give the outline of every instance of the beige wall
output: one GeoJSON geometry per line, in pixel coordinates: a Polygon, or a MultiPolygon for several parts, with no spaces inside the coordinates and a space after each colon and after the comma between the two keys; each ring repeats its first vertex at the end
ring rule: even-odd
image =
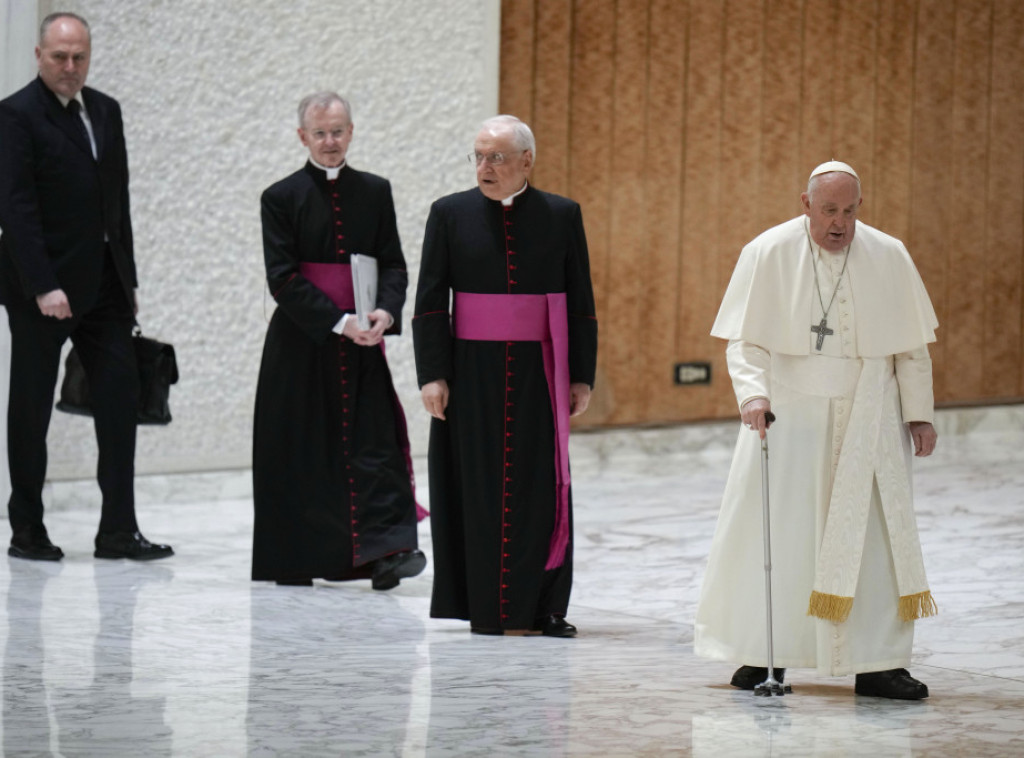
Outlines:
{"type": "Polygon", "coordinates": [[[539,187],[572,196],[582,203],[598,300],[600,347],[598,388],[583,424],[662,423],[736,415],[721,343],[707,335],[741,247],[762,230],[799,214],[799,194],[812,167],[833,157],[853,163],[864,182],[863,220],[905,240],[922,274],[940,318],[939,342],[934,348],[937,400],[946,404],[1024,400],[1024,44],[1024,3],[1011,0],[526,0],[503,3],[501,109],[527,118],[536,128],[540,154],[534,178],[539,187]],[[671,381],[675,362],[711,361],[714,381],[707,387],[677,387],[671,381]]]}

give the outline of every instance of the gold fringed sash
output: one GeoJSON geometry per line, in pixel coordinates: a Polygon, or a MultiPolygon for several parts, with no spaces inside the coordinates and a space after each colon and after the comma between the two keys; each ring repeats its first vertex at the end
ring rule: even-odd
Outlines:
{"type": "Polygon", "coordinates": [[[877,483],[899,593],[898,614],[906,622],[938,612],[927,584],[912,501],[906,431],[898,414],[890,408],[899,392],[891,359],[864,358],[832,485],[827,519],[818,553],[814,584],[808,607],[808,614],[835,622],[845,621],[851,610],[862,561],[873,483],[877,483]]]}
{"type": "Polygon", "coordinates": [[[914,594],[900,597],[898,605],[898,613],[901,621],[912,621],[920,618],[933,616],[937,614],[938,610],[930,590],[914,594]]]}
{"type": "MultiPolygon", "coordinates": [[[[833,595],[816,591],[812,591],[807,612],[808,616],[813,616],[837,623],[842,623],[846,621],[852,609],[854,598],[833,595]]],[[[922,618],[937,615],[938,609],[930,590],[902,597],[898,600],[898,614],[901,621],[912,621],[922,618]]]]}
{"type": "Polygon", "coordinates": [[[814,616],[837,623],[841,623],[846,621],[853,607],[854,598],[824,593],[817,591],[812,591],[809,602],[807,615],[814,616]]]}

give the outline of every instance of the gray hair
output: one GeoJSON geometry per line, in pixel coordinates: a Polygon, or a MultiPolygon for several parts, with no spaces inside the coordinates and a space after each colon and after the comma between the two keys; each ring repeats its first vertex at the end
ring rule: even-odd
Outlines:
{"type": "Polygon", "coordinates": [[[352,114],[351,107],[348,101],[335,92],[331,91],[318,91],[304,97],[300,102],[298,108],[298,118],[300,128],[305,128],[305,119],[306,115],[311,108],[325,109],[336,103],[340,103],[344,109],[350,125],[352,121],[352,114]]]}
{"type": "Polygon", "coordinates": [[[487,129],[498,127],[510,131],[513,137],[513,143],[518,150],[529,150],[536,160],[536,140],[529,126],[517,117],[511,115],[503,114],[486,119],[481,125],[481,129],[487,129]]]}
{"type": "Polygon", "coordinates": [[[847,172],[837,171],[831,171],[824,173],[814,175],[809,178],[806,192],[809,199],[813,198],[814,192],[821,180],[829,176],[837,174],[841,174],[850,178],[856,182],[858,191],[858,197],[862,196],[861,183],[859,177],[853,175],[847,172]]]}
{"type": "Polygon", "coordinates": [[[51,25],[56,21],[65,18],[73,19],[80,23],[86,31],[91,42],[91,30],[89,24],[86,19],[79,15],[71,12],[54,12],[45,17],[41,23],[39,31],[39,45],[42,47],[46,33],[51,25]]]}

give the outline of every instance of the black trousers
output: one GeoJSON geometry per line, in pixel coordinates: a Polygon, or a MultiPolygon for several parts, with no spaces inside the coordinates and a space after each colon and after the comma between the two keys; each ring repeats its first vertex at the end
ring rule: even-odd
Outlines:
{"type": "Polygon", "coordinates": [[[46,436],[52,413],[62,345],[70,337],[78,352],[87,375],[94,406],[94,419],[98,450],[97,480],[103,498],[99,532],[137,531],[134,504],[134,464],[139,386],[137,366],[132,341],[133,309],[108,257],[96,305],[86,313],[74,313],[72,318],[60,320],[42,315],[34,299],[7,304],[12,341],[8,419],[8,453],[12,492],[8,506],[12,531],[43,528],[42,492],[47,468],[46,436]]]}

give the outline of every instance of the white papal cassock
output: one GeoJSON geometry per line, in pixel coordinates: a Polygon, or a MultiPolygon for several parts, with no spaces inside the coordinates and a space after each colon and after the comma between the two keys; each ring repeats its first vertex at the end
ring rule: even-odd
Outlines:
{"type": "MultiPolygon", "coordinates": [[[[756,397],[768,398],[778,419],[769,432],[774,664],[781,667],[815,667],[824,674],[840,675],[904,667],[909,664],[915,619],[935,611],[926,580],[912,505],[910,436],[904,421],[933,421],[932,371],[926,345],[934,341],[937,319],[919,275],[902,242],[858,221],[844,274],[844,252],[830,253],[811,243],[804,215],[764,232],[743,249],[711,334],[729,341],[726,358],[739,404],[756,397]],[[831,331],[817,351],[818,335],[810,329],[824,317],[815,282],[816,275],[831,331]]],[[[766,646],[760,454],[759,435],[743,427],[738,438],[696,616],[695,649],[698,655],[750,665],[766,665],[766,646]]]]}

